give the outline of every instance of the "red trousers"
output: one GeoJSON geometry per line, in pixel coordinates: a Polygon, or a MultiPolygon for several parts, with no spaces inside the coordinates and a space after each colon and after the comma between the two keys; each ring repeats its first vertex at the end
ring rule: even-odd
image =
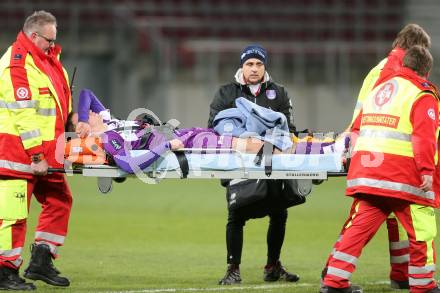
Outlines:
{"type": "MultiPolygon", "coordinates": [[[[405,230],[399,223],[393,213],[386,220],[388,234],[390,258],[390,280],[401,281],[408,281],[409,245],[408,237],[405,230]]],[[[343,226],[338,238],[326,263],[324,274],[327,269],[328,264],[334,251],[337,251],[341,240],[347,227],[351,225],[352,220],[355,216],[359,201],[355,198],[352,204],[349,215],[343,226]]]]}
{"type": "MultiPolygon", "coordinates": [[[[33,194],[42,207],[35,234],[35,243],[39,244],[43,243],[49,246],[53,256],[57,258],[57,247],[63,245],[68,228],[68,224],[72,203],[72,195],[65,176],[58,174],[54,174],[41,177],[36,176],[31,180],[27,180],[27,205],[29,210],[31,195],[33,194]]],[[[22,263],[21,255],[25,240],[27,219],[26,217],[18,219],[9,218],[7,219],[0,219],[0,266],[6,266],[14,268],[19,268],[22,263]]],[[[14,181],[2,177],[3,184],[14,181]]]]}
{"type": "Polygon", "coordinates": [[[408,276],[410,287],[410,292],[415,293],[426,293],[437,285],[433,277],[435,269],[435,249],[433,241],[436,232],[435,227],[435,216],[433,208],[415,205],[403,200],[382,197],[371,195],[360,195],[355,201],[354,212],[352,216],[351,221],[345,228],[343,235],[329,259],[327,273],[324,278],[324,284],[331,287],[340,288],[348,287],[350,284],[349,280],[356,267],[358,260],[363,248],[375,234],[379,228],[392,212],[393,212],[406,231],[409,239],[409,257],[408,276]]]}

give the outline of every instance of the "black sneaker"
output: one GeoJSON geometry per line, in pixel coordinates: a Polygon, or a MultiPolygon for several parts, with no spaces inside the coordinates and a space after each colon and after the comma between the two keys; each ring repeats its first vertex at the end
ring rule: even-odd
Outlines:
{"type": "Polygon", "coordinates": [[[337,288],[326,286],[321,286],[320,291],[318,292],[323,293],[363,293],[363,289],[359,286],[353,285],[352,286],[344,288],[337,288]]]}
{"type": "Polygon", "coordinates": [[[36,288],[34,284],[30,283],[26,283],[24,279],[20,278],[19,275],[18,270],[14,270],[14,269],[2,266],[0,266],[0,290],[5,290],[24,291],[28,291],[35,290],[36,288]]]}
{"type": "Polygon", "coordinates": [[[30,262],[28,268],[25,270],[24,277],[29,279],[36,280],[40,280],[48,284],[55,286],[59,286],[66,287],[70,285],[70,282],[67,278],[59,276],[60,272],[54,266],[52,261],[52,257],[49,246],[45,244],[31,244],[31,251],[32,253],[30,262]]]}
{"type": "Polygon", "coordinates": [[[409,289],[409,281],[407,280],[404,281],[390,280],[390,287],[393,289],[409,289]]]}
{"type": "Polygon", "coordinates": [[[225,276],[220,280],[218,284],[221,285],[227,285],[240,284],[242,280],[240,274],[239,265],[229,264],[227,268],[227,270],[225,276]]]}
{"type": "Polygon", "coordinates": [[[300,279],[298,275],[290,273],[282,266],[280,261],[278,261],[274,264],[267,264],[264,269],[264,281],[268,282],[272,282],[280,280],[283,280],[289,282],[296,282],[300,279]]]}

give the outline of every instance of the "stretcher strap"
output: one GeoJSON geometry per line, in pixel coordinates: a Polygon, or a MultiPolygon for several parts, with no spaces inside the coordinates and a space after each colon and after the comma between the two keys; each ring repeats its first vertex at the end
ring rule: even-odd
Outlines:
{"type": "Polygon", "coordinates": [[[262,159],[263,155],[265,159],[264,161],[265,175],[269,177],[272,173],[272,160],[273,154],[275,147],[274,145],[266,141],[265,141],[263,145],[255,156],[254,163],[258,166],[262,165],[261,164],[262,159]]]}
{"type": "Polygon", "coordinates": [[[182,173],[181,177],[186,179],[189,172],[189,165],[188,161],[184,152],[178,151],[176,151],[172,153],[174,153],[176,157],[180,167],[182,173]]]}

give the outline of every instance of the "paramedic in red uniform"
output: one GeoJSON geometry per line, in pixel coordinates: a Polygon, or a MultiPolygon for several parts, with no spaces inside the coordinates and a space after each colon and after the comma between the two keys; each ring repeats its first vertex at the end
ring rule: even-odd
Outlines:
{"type": "Polygon", "coordinates": [[[356,267],[357,262],[363,248],[374,235],[390,213],[394,213],[407,232],[410,244],[408,269],[410,293],[440,292],[433,277],[435,270],[435,249],[433,240],[436,234],[436,226],[434,208],[439,206],[439,198],[433,191],[433,178],[437,160],[438,118],[438,92],[425,80],[432,66],[432,57],[427,49],[421,46],[414,46],[405,53],[403,61],[403,68],[375,88],[364,101],[361,113],[354,123],[353,129],[358,135],[354,147],[354,153],[348,175],[346,194],[357,199],[357,205],[351,222],[345,230],[344,236],[330,258],[324,284],[328,292],[361,292],[351,287],[349,280],[356,267]]]}
{"type": "MultiPolygon", "coordinates": [[[[411,47],[415,45],[419,45],[430,49],[431,42],[430,37],[423,28],[416,24],[407,24],[397,35],[392,46],[393,48],[387,57],[374,67],[368,74],[364,80],[358,96],[357,102],[349,128],[350,129],[358,116],[362,107],[364,101],[370,92],[378,85],[401,69],[405,52],[411,47]]],[[[391,269],[390,274],[390,286],[395,289],[409,289],[408,278],[409,244],[405,230],[399,223],[395,216],[392,213],[386,221],[388,233],[391,269]]],[[[352,210],[347,219],[347,224],[349,224],[356,205],[356,200],[352,206],[352,210]]],[[[343,228],[333,249],[337,249],[338,244],[344,233],[344,228],[343,228]]],[[[327,264],[322,273],[322,277],[325,276],[327,264]]],[[[324,289],[321,293],[325,293],[324,289]]]]}
{"type": "Polygon", "coordinates": [[[60,272],[53,266],[52,259],[57,257],[57,248],[63,245],[67,231],[72,201],[71,193],[64,175],[58,174],[47,175],[48,166],[61,167],[55,158],[56,139],[64,133],[65,121],[71,109],[71,98],[66,71],[58,59],[61,49],[55,42],[57,33],[57,24],[54,15],[44,11],[36,11],[26,19],[23,28],[12,45],[0,59],[0,220],[0,290],[34,290],[35,286],[19,277],[19,269],[23,261],[21,257],[26,233],[26,222],[32,192],[42,207],[35,235],[35,240],[31,247],[32,255],[24,276],[29,279],[40,280],[55,286],[69,286],[69,279],[59,276],[60,272]]]}

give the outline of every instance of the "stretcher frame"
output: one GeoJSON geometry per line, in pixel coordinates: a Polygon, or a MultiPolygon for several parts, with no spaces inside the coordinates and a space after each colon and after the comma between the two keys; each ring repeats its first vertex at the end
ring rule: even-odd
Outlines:
{"type": "MultiPolygon", "coordinates": [[[[158,164],[156,160],[151,166],[151,170],[144,171],[142,174],[156,183],[163,179],[256,179],[295,179],[300,180],[302,184],[307,185],[312,184],[312,180],[326,180],[330,177],[339,177],[348,175],[345,170],[339,172],[319,171],[306,171],[284,170],[272,170],[270,175],[266,175],[265,170],[250,170],[245,167],[243,155],[240,151],[235,150],[231,150],[196,148],[182,148],[178,152],[229,153],[236,153],[241,160],[241,168],[232,170],[191,170],[184,176],[180,168],[160,171],[156,170],[158,164]]],[[[138,175],[128,173],[115,166],[105,165],[74,165],[70,168],[58,169],[50,168],[48,171],[52,173],[57,172],[69,174],[80,174],[86,177],[98,177],[98,189],[103,193],[107,193],[111,191],[112,187],[112,179],[117,178],[134,177],[138,175]]]]}

